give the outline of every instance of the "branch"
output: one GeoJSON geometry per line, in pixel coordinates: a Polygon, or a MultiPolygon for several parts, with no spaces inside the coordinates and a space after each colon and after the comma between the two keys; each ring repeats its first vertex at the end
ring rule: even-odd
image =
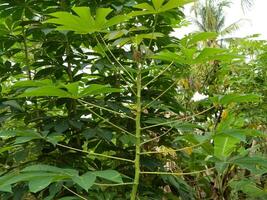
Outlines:
{"type": "Polygon", "coordinates": [[[148,104],[144,106],[143,110],[147,108],[147,107],[153,103],[162,96],[176,84],[177,84],[178,80],[173,83],[164,91],[157,97],[149,103],[148,104]]]}
{"type": "Polygon", "coordinates": [[[75,192],[69,188],[67,186],[63,185],[64,188],[73,194],[81,199],[86,200],[88,199],[84,197],[75,192]]]}
{"type": "Polygon", "coordinates": [[[131,182],[126,182],[128,183],[124,183],[112,184],[106,184],[98,183],[94,183],[94,185],[101,186],[105,186],[110,187],[119,186],[128,185],[132,185],[135,183],[131,182]]]}
{"type": "Polygon", "coordinates": [[[166,72],[166,70],[170,68],[173,64],[175,62],[171,62],[166,68],[159,73],[159,74],[146,84],[144,85],[142,89],[143,89],[153,82],[160,76],[165,72],[166,72]]]}
{"type": "Polygon", "coordinates": [[[205,142],[203,143],[201,143],[187,147],[181,148],[176,150],[172,149],[174,150],[161,151],[157,151],[145,152],[140,153],[141,155],[154,154],[168,153],[175,152],[183,151],[188,149],[197,147],[202,146],[200,145],[207,143],[205,142]]]}
{"type": "MultiPolygon", "coordinates": [[[[154,23],[152,31],[152,34],[156,33],[155,32],[156,27],[157,23],[158,19],[157,21],[158,17],[157,16],[159,15],[154,15],[154,23]]],[[[153,41],[152,37],[149,42],[148,48],[150,48],[152,43],[152,39],[153,41]]]]}
{"type": "Polygon", "coordinates": [[[116,128],[120,130],[124,133],[128,134],[134,137],[135,137],[135,135],[122,128],[115,124],[111,122],[107,119],[98,114],[88,107],[84,107],[87,109],[95,115],[103,120],[105,121],[103,122],[105,122],[116,128]]]}
{"type": "Polygon", "coordinates": [[[118,64],[121,68],[122,66],[122,68],[128,75],[132,80],[132,81],[136,81],[135,80],[128,70],[121,64],[113,53],[110,49],[106,43],[104,39],[101,35],[100,33],[99,35],[105,46],[113,58],[118,64]]]}
{"type": "Polygon", "coordinates": [[[216,106],[213,106],[205,110],[195,114],[191,116],[189,116],[182,118],[170,121],[157,124],[151,125],[152,126],[147,126],[142,128],[143,130],[155,127],[166,125],[170,124],[184,120],[187,120],[188,118],[192,118],[202,114],[206,112],[207,112],[215,107],[216,106]]]}
{"type": "Polygon", "coordinates": [[[209,168],[205,170],[191,172],[185,173],[180,173],[164,172],[139,172],[142,174],[162,175],[169,175],[180,176],[189,175],[198,174],[204,172],[208,172],[206,171],[211,170],[215,168],[213,167],[214,168],[209,168]]]}
{"type": "Polygon", "coordinates": [[[95,153],[96,152],[91,152],[75,148],[71,147],[61,144],[58,143],[57,145],[64,148],[79,152],[90,154],[96,156],[108,158],[116,160],[119,160],[133,163],[135,162],[132,160],[127,159],[119,157],[111,156],[103,154],[95,153]]]}
{"type": "MultiPolygon", "coordinates": [[[[103,47],[102,46],[102,45],[96,36],[95,37],[95,38],[97,42],[100,46],[100,47],[108,60],[111,64],[112,65],[118,70],[120,70],[112,61],[105,51],[103,47]]],[[[136,95],[135,91],[130,87],[129,87],[131,91],[134,95],[136,95]]],[[[125,82],[126,83],[128,82],[122,75],[121,77],[125,82]]],[[[131,77],[133,76],[129,76],[132,78],[130,79],[134,81],[135,80],[131,77]]],[[[111,50],[107,47],[109,51],[111,50]]],[[[129,73],[128,70],[127,72],[129,73]]],[[[117,62],[119,62],[118,60],[117,62]]],[[[124,67],[123,68],[124,70],[124,67]]]]}
{"type": "Polygon", "coordinates": [[[123,113],[118,112],[104,107],[96,105],[97,104],[90,103],[80,99],[78,101],[85,106],[87,106],[84,104],[87,104],[94,107],[104,110],[105,110],[107,111],[121,116],[124,117],[134,120],[135,120],[135,119],[123,113]]]}
{"type": "Polygon", "coordinates": [[[140,144],[141,145],[143,145],[147,143],[151,142],[160,138],[164,136],[170,132],[173,128],[171,128],[164,133],[158,136],[151,139],[145,141],[140,144]]]}

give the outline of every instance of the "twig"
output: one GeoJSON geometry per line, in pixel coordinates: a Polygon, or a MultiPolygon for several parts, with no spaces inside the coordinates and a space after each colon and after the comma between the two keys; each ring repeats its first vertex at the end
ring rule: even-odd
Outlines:
{"type": "MultiPolygon", "coordinates": [[[[95,38],[97,42],[100,46],[100,47],[108,60],[112,66],[113,65],[116,69],[117,67],[117,70],[120,70],[112,61],[105,51],[103,47],[102,46],[102,45],[96,36],[95,37],[95,38]]],[[[133,94],[136,95],[135,91],[129,86],[130,89],[133,94]]],[[[121,77],[127,84],[128,81],[122,76],[121,77]]],[[[133,78],[130,79],[135,80],[133,78]]]]}
{"type": "Polygon", "coordinates": [[[158,96],[153,100],[151,102],[144,106],[143,110],[147,108],[147,107],[153,103],[162,96],[174,86],[178,81],[178,80],[173,83],[164,91],[158,96]]]}
{"type": "Polygon", "coordinates": [[[108,158],[118,160],[129,162],[134,163],[134,161],[132,160],[127,159],[113,156],[105,155],[106,154],[101,154],[93,152],[91,152],[75,148],[71,147],[61,144],[58,143],[57,145],[62,147],[68,149],[79,152],[90,154],[96,156],[108,158]]]}
{"type": "Polygon", "coordinates": [[[128,70],[121,64],[110,49],[106,43],[104,39],[101,35],[100,33],[99,35],[100,37],[103,42],[103,43],[113,58],[118,64],[119,66],[123,68],[123,69],[128,75],[132,80],[132,81],[136,81],[135,80],[128,70]]]}
{"type": "Polygon", "coordinates": [[[192,118],[202,114],[206,112],[207,112],[215,107],[216,106],[213,106],[205,110],[190,116],[186,116],[186,117],[174,120],[161,123],[156,124],[149,126],[144,127],[141,129],[144,129],[142,130],[147,129],[160,126],[171,124],[177,122],[188,119],[188,118],[192,118]]]}
{"type": "Polygon", "coordinates": [[[152,174],[159,175],[170,175],[181,176],[188,175],[197,174],[208,171],[209,170],[215,169],[213,168],[215,167],[204,170],[191,172],[185,173],[180,173],[164,172],[139,172],[142,174],[150,174],[154,175],[152,174]]]}
{"type": "Polygon", "coordinates": [[[84,104],[87,104],[100,109],[105,110],[112,113],[125,117],[130,119],[135,120],[135,119],[123,113],[118,112],[104,107],[100,106],[97,105],[89,102],[87,102],[83,100],[79,99],[78,101],[85,106],[87,106],[84,104]]]}
{"type": "Polygon", "coordinates": [[[182,148],[178,149],[174,150],[176,149],[164,151],[156,151],[144,152],[140,153],[141,155],[154,154],[168,153],[175,152],[183,151],[188,149],[198,147],[206,143],[206,142],[202,143],[201,143],[187,147],[182,148]]]}
{"type": "Polygon", "coordinates": [[[103,122],[105,122],[116,128],[120,130],[124,133],[128,134],[134,137],[135,137],[135,135],[122,128],[115,124],[111,122],[107,119],[98,114],[91,109],[87,107],[85,108],[87,109],[95,115],[103,120],[105,121],[103,122]]]}
{"type": "Polygon", "coordinates": [[[128,185],[132,185],[135,183],[131,182],[127,182],[129,183],[125,183],[111,184],[106,184],[98,183],[94,183],[94,185],[101,186],[105,186],[110,187],[119,186],[128,185]]]}
{"type": "Polygon", "coordinates": [[[84,200],[86,200],[88,199],[84,197],[75,192],[69,188],[67,186],[63,185],[64,188],[73,194],[80,198],[84,200]]]}
{"type": "Polygon", "coordinates": [[[173,128],[171,128],[164,133],[158,136],[151,139],[145,141],[140,144],[143,145],[147,143],[151,142],[160,138],[164,136],[170,132],[173,128]]]}
{"type": "Polygon", "coordinates": [[[153,82],[160,76],[168,69],[172,66],[174,62],[172,62],[163,70],[155,77],[153,79],[143,86],[143,89],[153,82]]]}

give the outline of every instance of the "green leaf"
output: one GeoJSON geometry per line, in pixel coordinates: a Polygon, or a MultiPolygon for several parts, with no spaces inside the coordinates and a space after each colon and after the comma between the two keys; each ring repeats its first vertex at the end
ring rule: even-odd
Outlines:
{"type": "Polygon", "coordinates": [[[79,200],[81,199],[75,196],[70,196],[68,197],[64,197],[57,200],[79,200]]]}
{"type": "Polygon", "coordinates": [[[51,134],[50,134],[45,138],[47,142],[49,142],[53,144],[54,146],[59,142],[64,140],[65,138],[65,136],[63,134],[53,133],[51,134]]]}
{"type": "Polygon", "coordinates": [[[142,4],[138,4],[132,7],[136,8],[141,9],[153,12],[155,11],[153,7],[147,3],[140,3],[142,4]]]}
{"type": "Polygon", "coordinates": [[[95,22],[99,29],[100,29],[104,26],[107,21],[106,17],[113,11],[111,8],[98,8],[96,11],[96,15],[95,20],[96,18],[95,22]]]}
{"type": "Polygon", "coordinates": [[[53,181],[53,177],[45,177],[39,178],[39,177],[35,179],[29,181],[29,188],[31,192],[35,193],[40,191],[49,186],[53,181]]]}
{"type": "Polygon", "coordinates": [[[48,177],[53,177],[55,181],[56,180],[63,180],[67,178],[66,176],[58,173],[57,174],[48,172],[37,171],[39,172],[33,171],[35,172],[21,173],[16,173],[8,174],[4,176],[0,177],[0,188],[7,188],[13,184],[18,183],[24,181],[30,181],[38,179],[42,179],[48,177]]]}
{"type": "Polygon", "coordinates": [[[265,191],[257,186],[256,183],[251,180],[247,179],[242,179],[244,180],[235,180],[231,182],[230,183],[229,185],[235,190],[244,192],[246,194],[250,197],[255,198],[267,198],[267,191],[265,191]]]}
{"type": "Polygon", "coordinates": [[[74,182],[87,191],[89,190],[89,189],[94,183],[96,179],[96,175],[92,172],[88,172],[82,175],[83,176],[78,176],[72,177],[73,182],[74,182]]]}
{"type": "Polygon", "coordinates": [[[217,59],[217,55],[218,55],[222,54],[226,52],[226,49],[218,48],[204,48],[200,53],[196,59],[194,59],[198,62],[200,62],[207,61],[217,59]]]}
{"type": "Polygon", "coordinates": [[[73,82],[75,83],[71,83],[64,86],[73,97],[78,97],[79,89],[79,82],[73,82]]]}
{"type": "Polygon", "coordinates": [[[44,97],[51,96],[63,98],[72,98],[73,96],[69,93],[68,92],[58,88],[54,86],[44,86],[42,87],[34,88],[30,88],[26,90],[20,95],[17,97],[44,97]]]}
{"type": "Polygon", "coordinates": [[[41,137],[35,136],[30,136],[28,137],[18,137],[15,139],[15,143],[13,144],[20,144],[24,143],[37,139],[43,139],[41,137]]]}
{"type": "Polygon", "coordinates": [[[129,16],[123,15],[118,15],[109,19],[105,18],[112,12],[112,9],[108,8],[99,8],[96,10],[96,14],[95,18],[93,17],[92,17],[91,13],[90,8],[86,7],[74,7],[72,10],[78,15],[74,15],[67,12],[57,12],[50,14],[52,16],[56,18],[49,19],[44,23],[51,23],[58,24],[57,30],[74,31],[75,33],[82,34],[88,34],[96,32],[104,32],[110,27],[116,25],[129,19],[129,16]]]}
{"type": "Polygon", "coordinates": [[[114,40],[120,38],[122,36],[127,34],[128,32],[129,31],[122,29],[124,30],[121,30],[111,31],[104,36],[104,38],[110,40],[114,40]]]}
{"type": "Polygon", "coordinates": [[[163,6],[164,0],[152,0],[152,1],[154,8],[149,4],[147,3],[143,3],[135,5],[134,8],[142,9],[142,11],[134,11],[129,14],[129,16],[133,17],[135,16],[151,14],[159,14],[163,12],[165,12],[184,5],[188,3],[193,2],[193,0],[170,0],[165,4],[163,6]]]}
{"type": "Polygon", "coordinates": [[[39,165],[35,165],[29,166],[23,169],[22,172],[49,172],[57,174],[61,174],[66,175],[71,177],[72,176],[78,176],[78,171],[73,169],[64,169],[53,166],[48,165],[38,164],[39,165]]]}
{"type": "Polygon", "coordinates": [[[194,33],[185,37],[181,40],[181,43],[185,46],[189,46],[195,44],[200,41],[204,41],[212,39],[215,39],[218,35],[218,33],[214,32],[200,32],[198,33],[194,33]]]}
{"type": "Polygon", "coordinates": [[[160,52],[155,55],[154,55],[150,57],[155,59],[167,61],[178,63],[176,64],[187,64],[188,62],[185,58],[175,53],[167,51],[162,51],[160,52]]]}
{"type": "Polygon", "coordinates": [[[42,139],[42,136],[40,134],[33,130],[2,130],[4,131],[0,131],[0,137],[4,138],[16,137],[15,144],[25,143],[26,142],[36,139],[42,139]]]}
{"type": "Polygon", "coordinates": [[[219,99],[219,103],[223,105],[226,105],[232,103],[238,103],[255,102],[260,102],[261,97],[259,95],[251,94],[228,94],[226,95],[225,95],[219,99]]]}
{"type": "Polygon", "coordinates": [[[40,87],[49,85],[53,84],[51,80],[46,79],[44,80],[34,80],[20,81],[16,82],[13,86],[13,88],[29,87],[40,87]]]}
{"type": "Polygon", "coordinates": [[[155,32],[156,33],[141,34],[139,34],[132,38],[132,41],[138,45],[140,45],[141,42],[145,39],[149,39],[154,40],[158,38],[159,37],[164,37],[164,34],[155,32]]]}
{"type": "Polygon", "coordinates": [[[158,11],[161,7],[163,4],[165,0],[152,0],[153,5],[156,11],[158,11]]]}
{"type": "Polygon", "coordinates": [[[121,90],[116,88],[112,88],[104,85],[94,84],[93,84],[88,87],[84,89],[83,90],[79,95],[81,96],[79,97],[84,97],[92,95],[98,95],[108,93],[121,92],[121,90]]]}
{"type": "Polygon", "coordinates": [[[7,192],[12,193],[12,189],[11,185],[0,185],[0,191],[5,192],[7,192]]]}
{"type": "Polygon", "coordinates": [[[235,137],[230,136],[222,134],[221,134],[214,136],[214,155],[218,158],[222,160],[226,159],[227,157],[231,155],[234,150],[236,146],[240,141],[240,139],[235,137]]]}
{"type": "Polygon", "coordinates": [[[123,183],[121,175],[117,171],[113,170],[106,170],[104,171],[100,171],[92,172],[97,176],[103,178],[107,180],[119,183],[123,183]]]}
{"type": "Polygon", "coordinates": [[[254,157],[244,157],[235,159],[230,162],[234,164],[235,164],[250,171],[255,174],[261,174],[266,173],[267,169],[267,158],[262,156],[256,155],[252,156],[254,157]]]}
{"type": "Polygon", "coordinates": [[[5,105],[10,106],[18,110],[23,111],[24,111],[23,107],[20,106],[17,101],[13,100],[8,100],[10,101],[6,101],[1,104],[5,105]]]}
{"type": "Polygon", "coordinates": [[[159,11],[161,12],[165,12],[172,9],[183,6],[186,4],[196,1],[194,0],[169,0],[164,6],[163,5],[159,11]]]}

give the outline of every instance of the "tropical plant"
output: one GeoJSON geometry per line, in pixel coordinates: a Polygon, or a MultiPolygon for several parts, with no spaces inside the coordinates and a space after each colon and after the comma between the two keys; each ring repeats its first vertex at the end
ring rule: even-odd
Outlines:
{"type": "Polygon", "coordinates": [[[265,175],[267,167],[266,152],[263,152],[266,136],[262,127],[266,119],[260,109],[265,108],[266,72],[264,60],[266,52],[266,43],[259,42],[260,51],[248,52],[254,44],[248,39],[233,42],[228,49],[200,46],[199,43],[218,38],[216,33],[207,32],[190,34],[179,40],[169,35],[174,28],[182,24],[184,16],[181,8],[191,0],[114,1],[110,0],[103,1],[70,0],[72,1],[34,0],[12,1],[0,0],[0,50],[1,54],[0,67],[1,78],[0,115],[0,198],[4,200],[9,199],[42,199],[46,200],[89,199],[109,200],[130,199],[237,199],[266,198],[265,183],[265,175]],[[207,78],[209,88],[191,78],[193,69],[207,65],[213,65],[216,60],[220,66],[215,79],[207,78]],[[196,102],[191,101],[193,95],[197,90],[209,95],[206,99],[196,102]],[[253,113],[262,113],[261,117],[255,118],[249,108],[260,108],[253,113]],[[252,67],[250,72],[254,75],[248,79],[249,74],[244,67],[252,67]],[[248,55],[255,57],[256,61],[244,59],[248,55]],[[252,83],[257,90],[252,89],[245,86],[252,83]],[[237,77],[243,77],[242,81],[238,82],[237,77]],[[260,71],[255,70],[260,66],[260,71]]]}
{"type": "Polygon", "coordinates": [[[196,24],[200,31],[207,32],[215,32],[219,34],[222,37],[228,34],[230,34],[239,29],[239,28],[242,24],[244,21],[244,19],[241,19],[227,26],[225,26],[225,8],[230,7],[230,6],[232,2],[227,0],[205,0],[204,2],[198,1],[200,2],[195,3],[192,9],[195,15],[195,19],[192,21],[196,24]]]}

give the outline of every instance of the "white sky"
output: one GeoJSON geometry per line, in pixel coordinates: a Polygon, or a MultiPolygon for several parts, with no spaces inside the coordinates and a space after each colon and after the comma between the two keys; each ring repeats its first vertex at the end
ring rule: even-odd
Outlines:
{"type": "MultiPolygon", "coordinates": [[[[237,37],[244,37],[250,35],[257,34],[261,34],[261,35],[260,39],[264,39],[267,40],[267,0],[254,0],[254,6],[249,10],[244,13],[243,12],[241,7],[240,0],[233,0],[234,3],[232,3],[230,8],[226,8],[226,21],[225,26],[227,26],[239,20],[240,19],[246,19],[242,24],[241,28],[239,30],[232,34],[232,36],[237,37]]],[[[193,30],[194,31],[198,29],[192,25],[189,26],[181,29],[176,30],[174,34],[174,35],[178,37],[182,37],[193,30]]],[[[190,8],[188,5],[185,9],[185,14],[186,14],[189,21],[190,21],[190,16],[193,16],[193,13],[190,13],[190,8]]]]}

